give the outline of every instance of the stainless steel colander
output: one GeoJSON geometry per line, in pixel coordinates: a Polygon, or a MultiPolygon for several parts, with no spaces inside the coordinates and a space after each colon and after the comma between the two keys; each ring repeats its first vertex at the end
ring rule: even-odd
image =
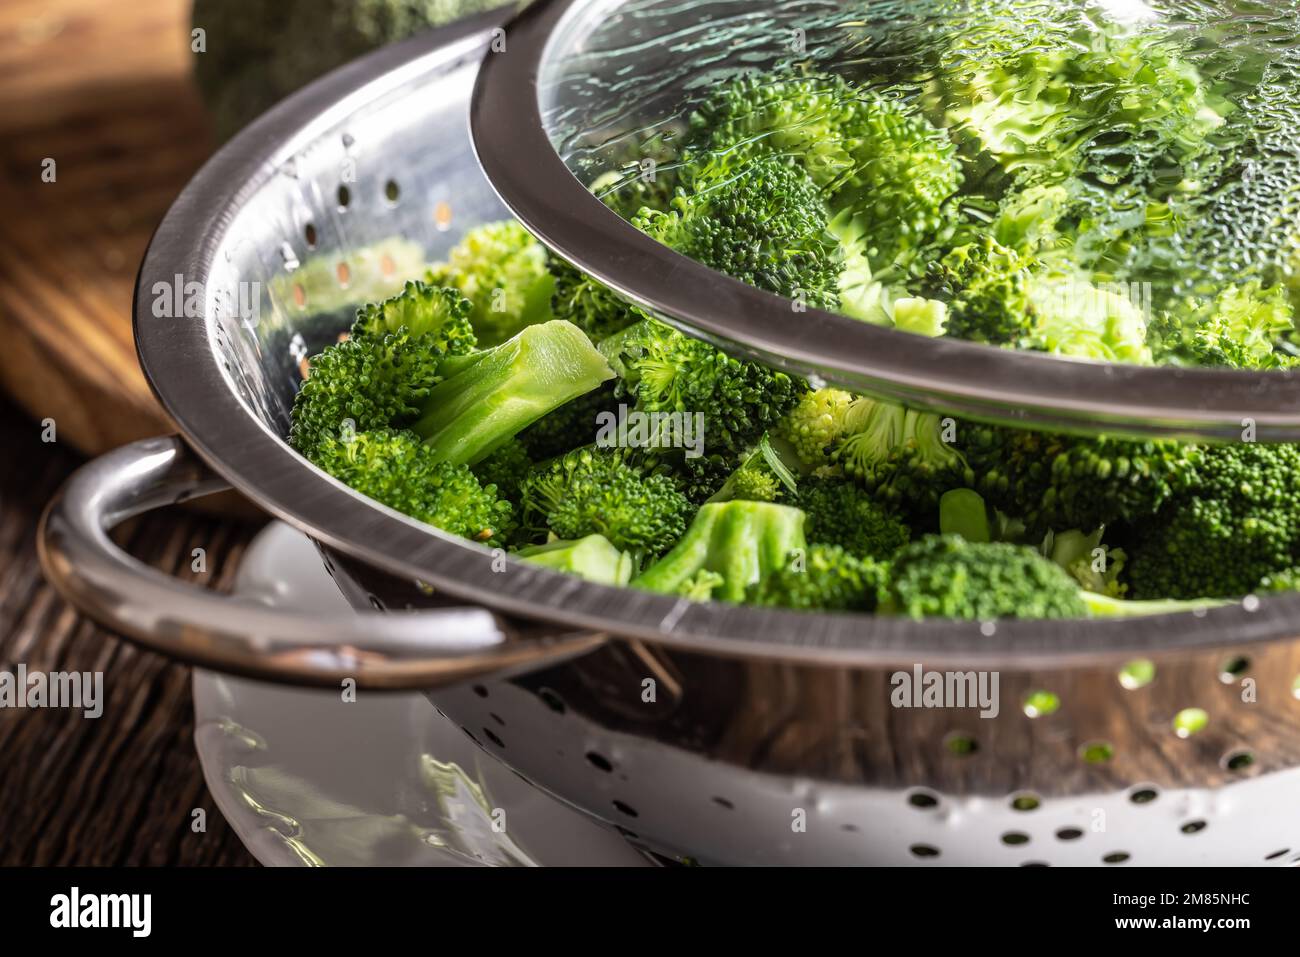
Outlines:
{"type": "Polygon", "coordinates": [[[84,467],[49,506],[40,549],[47,576],[80,608],[153,649],[211,667],[296,683],[422,688],[487,751],[536,783],[660,853],[711,863],[1292,863],[1300,858],[1300,639],[1295,635],[1300,596],[1255,600],[1202,613],[1123,621],[964,623],[762,611],[607,588],[530,566],[410,520],[357,495],[295,454],[282,440],[304,360],[347,327],[349,307],[401,282],[419,260],[436,258],[469,226],[504,214],[471,154],[466,112],[479,61],[499,36],[485,17],[382,50],[326,77],[271,112],[231,142],[196,176],[159,227],[140,271],[135,318],[141,365],[184,436],[135,443],[84,467]],[[309,620],[182,585],[136,563],[112,545],[106,531],[134,513],[229,486],[312,536],[358,616],[309,620]],[[892,699],[904,675],[958,671],[998,685],[995,708],[899,707],[892,699]]]}
{"type": "MultiPolygon", "coordinates": [[[[1300,441],[1300,374],[1158,367],[1079,361],[1026,351],[993,349],[947,337],[914,337],[811,307],[793,316],[790,301],[710,270],[641,233],[605,207],[587,187],[637,179],[647,161],[669,170],[691,106],[710,88],[737,74],[779,67],[853,74],[857,64],[874,60],[897,66],[906,53],[953,22],[970,31],[981,3],[958,0],[693,0],[558,0],[530,7],[507,28],[503,54],[485,60],[470,108],[473,139],[487,177],[514,215],[552,249],[647,311],[730,349],[819,380],[920,407],[995,421],[1116,434],[1238,439],[1249,421],[1262,441],[1300,441]]],[[[1284,74],[1300,69],[1299,19],[1293,7],[1188,0],[1039,0],[1023,13],[1062,20],[1146,20],[1176,24],[1205,55],[1243,62],[1247,42],[1284,74]]],[[[1261,158],[1240,179],[1296,184],[1296,117],[1281,112],[1269,120],[1278,135],[1260,145],[1261,158]]],[[[1284,238],[1276,257],[1300,262],[1300,214],[1293,201],[1271,212],[1262,233],[1284,238]]],[[[1250,211],[1240,210],[1219,242],[1249,249],[1250,211]]],[[[1017,23],[992,22],[1013,31],[1017,23]]]]}

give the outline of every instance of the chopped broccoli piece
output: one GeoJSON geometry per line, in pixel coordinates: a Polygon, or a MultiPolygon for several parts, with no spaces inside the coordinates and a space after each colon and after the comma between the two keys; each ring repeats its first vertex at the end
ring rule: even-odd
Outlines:
{"type": "Polygon", "coordinates": [[[736,603],[744,601],[748,589],[782,567],[790,553],[807,547],[803,532],[804,513],[796,508],[767,502],[732,501],[702,505],[685,534],[673,549],[631,582],[632,587],[667,594],[678,594],[693,581],[698,586],[700,572],[709,572],[721,577],[709,591],[714,600],[736,603]]]}
{"type": "Polygon", "coordinates": [[[1135,597],[1147,599],[1170,598],[1178,599],[1225,598],[1249,594],[1265,577],[1285,571],[1300,562],[1300,492],[1295,481],[1300,472],[1300,446],[1243,442],[1204,448],[1191,488],[1142,525],[1127,544],[1129,578],[1135,597]]]}
{"type": "Polygon", "coordinates": [[[673,468],[693,501],[702,502],[715,493],[765,433],[794,403],[800,384],[785,373],[754,363],[735,359],[702,341],[683,334],[655,320],[644,320],[599,345],[619,377],[617,394],[635,400],[635,411],[689,426],[702,422],[703,456],[691,457],[665,439],[653,456],[673,468]]]}
{"type": "Polygon", "coordinates": [[[910,529],[890,506],[877,500],[859,486],[849,481],[814,478],[800,484],[794,503],[806,513],[805,534],[809,543],[842,547],[855,557],[862,559],[887,559],[910,540],[910,529]]]}
{"type": "Polygon", "coordinates": [[[551,307],[554,318],[568,320],[584,331],[596,343],[624,329],[645,317],[640,311],[607,287],[562,260],[553,257],[550,262],[550,269],[555,281],[551,307]]]}
{"type": "Polygon", "coordinates": [[[803,393],[779,425],[778,433],[790,442],[802,463],[810,469],[814,469],[831,465],[835,445],[844,434],[846,414],[854,401],[854,395],[842,390],[833,388],[822,388],[803,393]]]}
{"type": "Polygon", "coordinates": [[[963,456],[944,440],[945,420],[936,414],[914,410],[860,396],[844,412],[843,425],[833,456],[844,472],[882,500],[926,512],[933,512],[943,491],[949,488],[971,484],[973,476],[963,456]]]}
{"type": "Polygon", "coordinates": [[[787,557],[785,565],[775,570],[750,588],[747,600],[752,604],[804,610],[853,611],[871,611],[876,607],[880,592],[887,579],[888,568],[886,564],[858,557],[850,551],[836,545],[811,545],[806,554],[796,552],[787,557]]]}
{"type": "Polygon", "coordinates": [[[1085,617],[1087,609],[1071,576],[1028,546],[999,542],[969,542],[957,536],[931,536],[907,545],[895,556],[881,611],[913,618],[938,617],[984,621],[1002,618],[1052,619],[1085,617]]]}
{"type": "Polygon", "coordinates": [[[454,534],[491,546],[501,546],[515,525],[511,503],[500,499],[495,485],[482,485],[468,467],[440,459],[433,449],[412,433],[381,428],[337,439],[326,436],[316,451],[315,462],[324,470],[361,493],[404,514],[454,534]]]}
{"type": "Polygon", "coordinates": [[[502,496],[513,502],[518,502],[523,481],[532,469],[534,464],[525,447],[517,438],[504,443],[495,451],[472,466],[472,470],[483,484],[495,485],[502,496]]]}
{"type": "Polygon", "coordinates": [[[638,559],[660,555],[681,538],[695,509],[669,478],[661,474],[645,474],[629,464],[621,451],[584,448],[569,453],[557,460],[534,471],[522,482],[521,501],[527,515],[539,515],[546,528],[562,539],[576,539],[600,533],[621,550],[630,552],[638,559]]]}
{"type": "Polygon", "coordinates": [[[447,261],[429,269],[429,283],[456,288],[472,305],[470,316],[475,334],[481,346],[495,346],[509,339],[527,326],[551,320],[551,300],[557,282],[548,267],[548,255],[544,247],[516,221],[510,220],[476,226],[448,253],[447,261]]]}
{"type": "Polygon", "coordinates": [[[620,586],[629,583],[634,569],[633,556],[620,550],[600,534],[592,534],[575,541],[556,540],[539,545],[523,548],[514,553],[516,558],[602,584],[620,586]]]}
{"type": "Polygon", "coordinates": [[[1021,519],[1031,533],[1040,537],[1049,529],[1094,528],[1117,521],[1134,522],[1149,517],[1191,484],[1199,454],[1199,448],[1171,441],[1133,441],[1104,437],[1079,437],[964,422],[957,430],[957,443],[974,474],[969,484],[998,509],[1021,519]]]}
{"type": "Polygon", "coordinates": [[[409,426],[448,461],[473,463],[479,461],[547,413],[607,381],[613,375],[607,363],[582,332],[570,323],[557,320],[527,327],[505,342],[487,350],[445,360],[438,370],[445,377],[428,391],[419,417],[409,426]]]}
{"type": "Polygon", "coordinates": [[[400,293],[382,302],[367,304],[359,309],[350,333],[351,337],[366,336],[382,337],[387,334],[399,334],[404,328],[412,337],[436,336],[435,350],[439,356],[464,355],[474,350],[478,343],[469,319],[473,305],[455,289],[428,285],[420,281],[408,281],[400,293]]]}
{"type": "Polygon", "coordinates": [[[772,155],[763,155],[736,169],[715,163],[695,172],[693,193],[680,193],[668,212],[645,209],[632,222],[651,237],[713,269],[754,286],[818,308],[835,309],[839,301],[839,279],[844,267],[839,243],[829,229],[830,213],[823,193],[804,170],[772,155]]]}

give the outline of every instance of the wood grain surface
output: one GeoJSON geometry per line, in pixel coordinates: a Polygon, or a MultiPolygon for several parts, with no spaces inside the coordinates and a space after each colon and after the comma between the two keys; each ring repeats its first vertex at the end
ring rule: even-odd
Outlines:
{"type": "MultiPolygon", "coordinates": [[[[0,865],[248,865],[254,863],[220,814],[205,786],[195,751],[190,669],[117,639],[75,612],[44,581],[36,559],[35,532],[42,507],[63,479],[81,461],[64,443],[43,444],[39,425],[0,398],[0,670],[14,672],[18,663],[44,671],[103,671],[105,704],[102,716],[90,720],[74,709],[0,709],[0,865]],[[206,833],[194,833],[190,825],[194,808],[206,811],[206,833]]],[[[169,573],[220,588],[227,586],[254,528],[184,510],[170,509],[150,514],[123,527],[121,541],[132,554],[169,573]],[[209,564],[205,575],[191,573],[191,549],[204,547],[209,564]]]]}
{"type": "Polygon", "coordinates": [[[0,6],[0,217],[0,329],[5,346],[0,365],[0,383],[34,418],[55,418],[61,439],[92,455],[140,437],[172,430],[138,369],[130,326],[134,276],[151,233],[176,195],[213,148],[208,120],[190,76],[189,2],[179,0],[5,0],[0,6]],[[54,159],[55,182],[42,182],[44,160],[54,159]]]}

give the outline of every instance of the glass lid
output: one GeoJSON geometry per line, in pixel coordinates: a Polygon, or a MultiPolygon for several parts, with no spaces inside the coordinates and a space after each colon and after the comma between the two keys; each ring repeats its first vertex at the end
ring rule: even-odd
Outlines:
{"type": "Polygon", "coordinates": [[[574,275],[588,299],[614,292],[638,309],[742,353],[819,381],[920,407],[1047,428],[1143,435],[1300,441],[1300,110],[1300,4],[1229,0],[789,0],[552,0],[526,9],[487,55],[470,109],[476,151],[492,184],[527,228],[593,280],[574,275]]]}

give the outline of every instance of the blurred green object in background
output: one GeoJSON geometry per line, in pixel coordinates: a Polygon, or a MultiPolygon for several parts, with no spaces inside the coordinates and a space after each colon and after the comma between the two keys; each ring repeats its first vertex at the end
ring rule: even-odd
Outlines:
{"type": "Polygon", "coordinates": [[[526,5],[512,0],[193,0],[192,27],[203,30],[203,52],[194,52],[194,71],[199,88],[212,113],[217,136],[224,141],[279,100],[319,76],[375,48],[413,35],[424,29],[495,8],[526,5]]]}

